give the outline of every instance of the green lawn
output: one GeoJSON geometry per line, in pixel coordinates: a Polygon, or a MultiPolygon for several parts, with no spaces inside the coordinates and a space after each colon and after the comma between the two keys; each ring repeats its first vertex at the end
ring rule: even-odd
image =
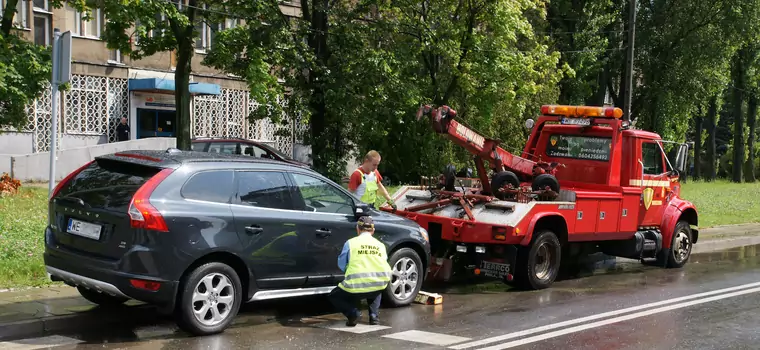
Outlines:
{"type": "Polygon", "coordinates": [[[0,197],[0,288],[27,286],[37,286],[49,284],[44,267],[42,254],[44,250],[44,230],[47,217],[47,188],[33,187],[22,187],[16,195],[0,197]]]}
{"type": "MultiPolygon", "coordinates": [[[[26,286],[38,286],[50,284],[45,273],[42,255],[44,248],[43,233],[47,216],[47,188],[26,186],[21,188],[18,194],[0,198],[0,289],[4,288],[26,286]]],[[[683,184],[682,196],[695,203],[700,215],[700,227],[705,228],[713,226],[756,222],[760,222],[760,183],[748,184],[735,184],[724,181],[710,183],[690,182],[683,184]]],[[[389,194],[393,194],[399,187],[388,187],[389,194]]],[[[379,196],[377,205],[383,204],[383,198],[379,196]]]]}
{"type": "Polygon", "coordinates": [[[693,203],[697,209],[699,217],[699,227],[703,229],[713,226],[760,222],[760,183],[745,183],[737,184],[726,181],[718,181],[710,183],[689,181],[683,184],[681,196],[693,203]]]}

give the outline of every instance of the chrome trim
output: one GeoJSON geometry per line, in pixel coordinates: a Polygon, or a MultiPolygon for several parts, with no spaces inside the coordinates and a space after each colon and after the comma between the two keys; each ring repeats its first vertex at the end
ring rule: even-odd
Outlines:
{"type": "Polygon", "coordinates": [[[76,286],[81,286],[85,288],[117,297],[121,297],[131,299],[131,298],[124,294],[114,285],[87,277],[58,269],[50,266],[46,266],[46,270],[49,275],[57,277],[64,281],[75,285],[76,286]]]}
{"type": "Polygon", "coordinates": [[[248,302],[264,300],[288,298],[302,296],[326,294],[330,293],[337,286],[325,286],[327,287],[304,288],[276,290],[264,290],[258,291],[250,298],[248,302]]]}

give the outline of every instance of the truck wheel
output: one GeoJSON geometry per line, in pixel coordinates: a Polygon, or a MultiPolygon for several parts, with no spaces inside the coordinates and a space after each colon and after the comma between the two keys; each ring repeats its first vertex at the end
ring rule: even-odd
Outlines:
{"type": "Polygon", "coordinates": [[[402,248],[393,252],[389,259],[389,263],[392,273],[390,282],[387,288],[383,291],[382,302],[384,306],[396,307],[405,306],[411,304],[416,297],[421,287],[423,280],[422,262],[417,252],[410,248],[402,248]]]}
{"type": "Polygon", "coordinates": [[[180,285],[175,317],[180,328],[194,335],[207,335],[223,332],[232,321],[237,314],[242,302],[242,289],[240,280],[236,272],[228,265],[217,262],[211,262],[199,266],[184,278],[180,285]]]}
{"type": "Polygon", "coordinates": [[[517,264],[514,275],[515,285],[522,289],[536,290],[548,288],[554,282],[558,275],[560,269],[561,255],[561,245],[559,240],[555,234],[548,230],[543,230],[535,235],[531,244],[529,247],[519,247],[517,259],[517,264]]]}
{"type": "Polygon", "coordinates": [[[678,221],[674,230],[671,241],[671,247],[668,251],[663,250],[658,256],[658,264],[661,266],[665,266],[668,268],[680,268],[684,266],[690,257],[693,245],[692,236],[692,232],[689,224],[685,221],[678,221]]]}
{"type": "Polygon", "coordinates": [[[556,177],[550,174],[541,174],[536,177],[532,183],[532,190],[537,191],[542,190],[548,187],[553,191],[559,193],[560,187],[558,180],[556,177]]]}
{"type": "Polygon", "coordinates": [[[521,183],[518,178],[513,172],[507,171],[501,171],[493,176],[491,182],[491,186],[492,194],[499,199],[505,199],[505,195],[500,193],[498,190],[508,184],[511,184],[513,188],[517,189],[521,183]]]}
{"type": "Polygon", "coordinates": [[[87,300],[98,305],[102,307],[112,307],[121,305],[127,301],[127,298],[112,296],[105,293],[99,292],[79,286],[78,285],[77,289],[81,296],[87,300]]]}

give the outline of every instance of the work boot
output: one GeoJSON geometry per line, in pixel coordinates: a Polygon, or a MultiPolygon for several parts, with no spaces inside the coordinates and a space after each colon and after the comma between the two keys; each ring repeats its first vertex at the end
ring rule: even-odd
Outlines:
{"type": "Polygon", "coordinates": [[[375,316],[370,316],[369,324],[372,325],[378,325],[380,324],[379,317],[375,316]]]}
{"type": "Polygon", "coordinates": [[[349,317],[346,323],[346,326],[349,327],[353,327],[357,325],[359,317],[360,317],[359,313],[355,313],[349,317]]]}

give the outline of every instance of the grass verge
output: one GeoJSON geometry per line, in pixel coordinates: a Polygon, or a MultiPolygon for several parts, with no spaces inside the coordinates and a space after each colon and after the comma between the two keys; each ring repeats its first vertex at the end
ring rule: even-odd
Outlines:
{"type": "Polygon", "coordinates": [[[699,216],[699,227],[702,229],[717,226],[760,222],[760,187],[760,183],[733,183],[726,181],[705,182],[697,181],[690,181],[683,184],[681,196],[695,205],[699,216]]]}
{"type": "Polygon", "coordinates": [[[0,197],[0,288],[6,288],[28,286],[40,286],[50,284],[45,271],[43,262],[44,242],[44,230],[47,217],[47,188],[26,186],[20,188],[17,194],[0,197]]]}

